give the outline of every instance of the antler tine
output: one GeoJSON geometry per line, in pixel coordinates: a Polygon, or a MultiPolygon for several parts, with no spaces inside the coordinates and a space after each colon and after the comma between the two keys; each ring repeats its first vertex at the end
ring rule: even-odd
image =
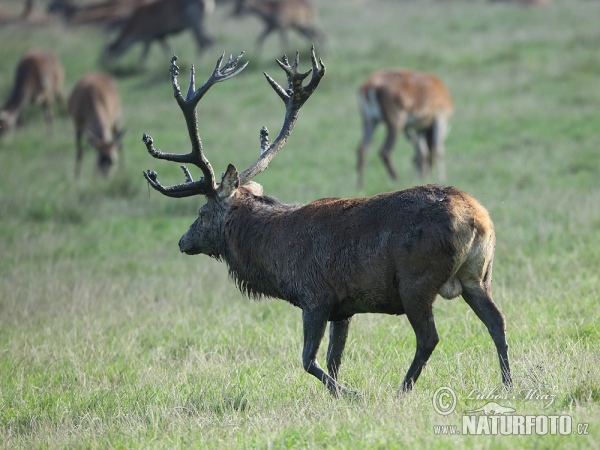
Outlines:
{"type": "Polygon", "coordinates": [[[153,139],[144,133],[143,139],[148,151],[154,158],[183,163],[193,164],[202,170],[204,177],[197,181],[193,181],[189,172],[186,167],[182,166],[186,179],[185,183],[169,187],[164,187],[156,180],[156,172],[146,171],[144,175],[152,187],[165,195],[173,197],[183,197],[200,194],[210,195],[216,191],[217,186],[212,166],[204,154],[198,128],[198,118],[196,108],[198,102],[213,84],[230,78],[238,74],[247,66],[248,62],[239,68],[236,66],[245,52],[241,52],[237,59],[230,56],[226,64],[221,69],[221,64],[224,57],[224,52],[219,58],[213,72],[206,82],[197,90],[195,90],[195,67],[191,65],[190,76],[190,84],[184,100],[177,79],[179,72],[179,68],[176,64],[177,56],[173,55],[170,68],[171,78],[174,96],[183,114],[185,119],[192,148],[190,153],[182,154],[164,153],[153,147],[153,139]]]}
{"type": "Polygon", "coordinates": [[[241,72],[249,64],[247,62],[237,69],[238,63],[244,54],[243,50],[234,60],[231,54],[226,64],[221,69],[221,64],[223,60],[225,53],[222,53],[216,64],[212,74],[200,88],[191,95],[188,94],[188,101],[195,103],[199,101],[213,84],[229,79],[241,72]]]}
{"type": "Polygon", "coordinates": [[[282,61],[276,60],[278,64],[286,73],[288,81],[288,90],[284,89],[272,78],[266,72],[264,75],[271,86],[286,105],[286,111],[282,127],[276,139],[267,147],[268,139],[268,133],[265,127],[261,132],[261,156],[257,161],[240,175],[240,184],[245,184],[261,172],[265,170],[272,159],[283,146],[294,128],[300,109],[314,91],[325,74],[326,69],[321,59],[317,60],[313,44],[311,51],[312,69],[304,73],[298,73],[299,56],[298,52],[294,62],[291,66],[286,56],[282,56],[282,61]],[[312,76],[308,84],[304,87],[302,83],[312,71],[312,76]]]}

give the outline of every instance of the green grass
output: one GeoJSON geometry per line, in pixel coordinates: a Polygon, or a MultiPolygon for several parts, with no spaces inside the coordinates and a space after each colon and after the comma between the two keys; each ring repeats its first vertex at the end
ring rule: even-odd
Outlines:
{"type": "MultiPolygon", "coordinates": [[[[269,194],[287,202],[304,202],[323,197],[368,195],[418,185],[409,144],[401,139],[392,155],[401,181],[390,182],[374,148],[368,156],[364,191],[356,188],[355,149],[361,134],[355,93],[361,81],[376,68],[401,66],[434,72],[447,81],[457,109],[447,143],[448,182],[474,195],[492,212],[498,238],[494,269],[494,298],[506,316],[516,398],[498,402],[522,414],[571,415],[575,423],[589,423],[588,435],[554,436],[435,436],[434,425],[460,425],[462,413],[486,403],[467,399],[473,388],[489,392],[501,383],[496,354],[486,329],[461,299],[435,302],[435,312],[441,341],[411,395],[395,394],[414,354],[414,335],[406,318],[365,314],[354,319],[341,372],[341,382],[363,394],[360,399],[335,399],[300,366],[302,335],[300,311],[280,301],[253,302],[242,297],[228,277],[225,265],[204,257],[181,256],[176,243],[195,218],[202,198],[172,200],[149,191],[140,172],[155,168],[164,184],[176,184],[184,179],[177,165],[149,158],[140,139],[143,132],[153,135],[157,149],[187,153],[189,146],[183,120],[173,99],[168,73],[169,58],[157,47],[144,68],[135,70],[139,47],[124,58],[118,84],[124,107],[126,165],[109,182],[93,177],[94,152],[86,152],[81,180],[74,180],[74,131],[64,111],[57,119],[53,133],[46,133],[41,110],[29,109],[24,127],[0,141],[0,445],[5,448],[336,448],[600,448],[600,340],[598,263],[600,259],[600,118],[598,1],[554,0],[552,8],[532,9],[473,0],[400,2],[396,1],[316,1],[333,50],[322,55],[328,74],[303,110],[288,144],[257,179],[269,194]],[[457,391],[457,411],[447,417],[436,414],[431,397],[441,385],[457,391]],[[526,400],[521,393],[528,388],[556,397],[553,403],[526,400]]],[[[257,20],[231,21],[223,8],[217,9],[208,26],[217,41],[214,49],[199,57],[187,33],[170,40],[184,70],[195,62],[198,85],[208,76],[219,53],[245,51],[250,64],[240,76],[213,87],[199,105],[200,129],[206,153],[218,174],[231,162],[243,170],[258,157],[260,127],[277,132],[284,108],[261,74],[263,70],[283,82],[282,73],[272,61],[282,53],[276,36],[268,38],[262,57],[256,57],[253,40],[261,27],[257,20]]],[[[68,90],[87,71],[98,70],[96,62],[106,38],[99,30],[52,24],[42,27],[0,27],[0,99],[8,96],[17,59],[30,47],[54,47],[66,66],[68,90]]],[[[308,68],[308,44],[292,36],[292,49],[300,48],[302,66],[308,68]]]]}

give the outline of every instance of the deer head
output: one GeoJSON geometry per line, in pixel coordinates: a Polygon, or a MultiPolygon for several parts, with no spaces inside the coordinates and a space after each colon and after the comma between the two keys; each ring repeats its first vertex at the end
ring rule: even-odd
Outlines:
{"type": "Polygon", "coordinates": [[[269,163],[286,142],[294,127],[300,109],[314,91],[325,73],[325,66],[321,60],[317,61],[313,45],[311,52],[312,69],[302,73],[298,71],[299,57],[297,53],[294,63],[290,63],[285,55],[277,63],[286,73],[288,85],[286,90],[265,72],[264,74],[268,82],[284,103],[286,110],[282,127],[274,141],[270,142],[268,130],[264,126],[260,133],[260,156],[257,161],[240,174],[234,165],[230,164],[223,175],[220,183],[216,182],[214,171],[204,152],[198,129],[197,104],[213,84],[229,79],[241,72],[249,63],[237,66],[244,52],[234,59],[231,55],[222,68],[224,54],[219,58],[211,76],[199,89],[195,90],[195,71],[192,65],[190,76],[190,83],[185,99],[182,95],[177,79],[180,70],[176,64],[177,56],[172,56],[170,72],[175,98],[184,115],[192,147],[191,152],[187,154],[177,154],[165,153],[153,147],[153,138],[144,133],[143,139],[148,151],[154,158],[195,165],[202,171],[203,177],[196,181],[192,179],[191,173],[185,165],[181,166],[185,176],[185,182],[172,186],[164,186],[158,181],[156,172],[149,170],[144,172],[145,178],[152,187],[166,196],[178,198],[200,195],[205,195],[207,202],[200,209],[198,218],[180,240],[179,244],[181,252],[188,254],[197,254],[202,253],[220,259],[224,253],[224,223],[227,211],[238,196],[262,195],[262,187],[250,180],[266,169],[269,163]],[[312,73],[310,80],[304,87],[302,82],[312,73]]]}

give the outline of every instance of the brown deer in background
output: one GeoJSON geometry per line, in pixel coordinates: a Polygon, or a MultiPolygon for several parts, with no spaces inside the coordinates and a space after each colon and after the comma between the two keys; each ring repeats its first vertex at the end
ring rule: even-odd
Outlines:
{"type": "Polygon", "coordinates": [[[444,156],[445,150],[444,143],[449,127],[449,119],[453,112],[453,104],[447,88],[439,78],[431,74],[402,69],[391,69],[373,72],[359,88],[359,104],[363,127],[362,138],[358,148],[358,185],[362,188],[365,155],[372,139],[375,128],[380,122],[384,122],[387,132],[385,140],[379,153],[391,178],[395,180],[397,176],[391,161],[391,152],[396,142],[399,132],[403,132],[409,141],[413,144],[415,151],[414,162],[422,178],[428,179],[432,166],[437,162],[440,182],[445,182],[446,177],[444,156]]]}
{"type": "Polygon", "coordinates": [[[204,31],[204,18],[214,10],[214,0],[157,0],[157,1],[137,7],[123,24],[115,40],[106,46],[101,59],[102,64],[107,64],[119,58],[133,45],[141,42],[143,46],[140,62],[145,62],[152,41],[159,41],[167,53],[172,54],[166,39],[167,36],[180,33],[188,29],[193,32],[199,51],[211,45],[213,41],[204,31]]]}
{"type": "Polygon", "coordinates": [[[79,178],[83,153],[83,141],[84,134],[97,151],[97,172],[106,177],[111,173],[117,158],[117,151],[122,154],[122,146],[121,139],[124,131],[120,126],[121,109],[120,100],[115,81],[112,77],[102,73],[90,73],[81,78],[71,92],[68,103],[69,113],[75,125],[76,137],[76,159],[75,176],[79,178]]]}
{"type": "Polygon", "coordinates": [[[30,104],[39,104],[43,107],[48,131],[52,129],[53,121],[53,103],[57,100],[64,105],[64,89],[65,71],[58,57],[54,52],[47,50],[30,50],[22,57],[17,66],[12,89],[8,99],[0,111],[0,134],[3,134],[21,124],[24,111],[30,104]]]}
{"type": "Polygon", "coordinates": [[[204,152],[198,130],[196,105],[214,83],[233,77],[245,67],[236,68],[242,54],[221,67],[223,55],[208,80],[196,91],[193,66],[188,92],[184,99],[177,81],[178,68],[173,57],[171,68],[172,84],[176,99],[184,115],[192,145],[189,154],[164,153],[154,148],[153,139],[144,133],[143,139],[150,154],[153,158],[196,165],[205,176],[194,182],[188,169],[182,165],[186,181],[178,185],[165,187],[158,181],[156,171],[145,171],[144,175],[151,186],[166,196],[178,198],[204,194],[208,202],[200,208],[199,217],[179,241],[180,251],[190,255],[204,254],[226,262],[230,274],[242,292],[253,298],[270,297],[283,299],[302,310],[304,341],[302,359],[305,370],[316,377],[334,394],[350,392],[337,381],[351,318],[358,313],[406,314],[416,334],[417,347],[415,356],[402,384],[402,391],[411,390],[439,340],[431,308],[438,294],[448,299],[461,295],[487,327],[496,346],[504,384],[511,385],[504,316],[493,302],[491,293],[492,267],[495,243],[493,224],[486,209],[468,194],[451,187],[425,186],[363,198],[346,199],[326,198],[303,205],[281,203],[274,198],[263,195],[261,186],[251,180],[265,169],[290,136],[300,109],[317,87],[326,70],[322,62],[318,61],[312,48],[312,77],[304,87],[303,82],[311,72],[298,73],[298,55],[291,65],[285,57],[278,63],[287,75],[287,87],[283,87],[266,74],[267,80],[284,103],[286,109],[283,126],[271,144],[266,127],[261,130],[261,155],[255,163],[241,173],[230,163],[219,184],[204,152]],[[330,322],[326,373],[317,362],[316,355],[328,321],[330,322]]]}
{"type": "Polygon", "coordinates": [[[254,14],[264,21],[265,25],[265,30],[257,37],[257,50],[260,54],[266,37],[275,30],[279,32],[283,49],[287,50],[288,43],[287,36],[288,29],[294,29],[307,38],[312,44],[316,41],[325,45],[327,40],[325,34],[318,24],[317,14],[313,5],[307,0],[236,0],[232,16],[238,17],[247,14],[254,14]]]}

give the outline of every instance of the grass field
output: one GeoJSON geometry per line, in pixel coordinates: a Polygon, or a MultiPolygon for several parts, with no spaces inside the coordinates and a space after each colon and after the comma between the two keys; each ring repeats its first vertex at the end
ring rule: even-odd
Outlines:
{"type": "MultiPolygon", "coordinates": [[[[86,152],[80,180],[74,180],[75,151],[73,126],[63,110],[51,134],[46,131],[40,109],[28,109],[23,127],[0,140],[0,442],[3,448],[567,448],[600,448],[600,274],[600,83],[600,1],[554,0],[551,8],[530,9],[478,0],[435,1],[315,0],[332,49],[320,54],[328,73],[303,110],[288,144],[257,179],[269,194],[287,202],[304,202],[323,197],[369,195],[418,185],[409,144],[401,139],[392,155],[401,181],[389,181],[374,147],[368,157],[364,190],[356,189],[355,150],[361,133],[355,91],[373,69],[402,66],[436,73],[446,81],[456,105],[447,147],[448,183],[470,192],[490,210],[497,233],[493,297],[506,316],[515,390],[495,402],[516,409],[515,415],[571,416],[573,427],[571,435],[486,436],[440,435],[439,424],[461,428],[464,412],[482,407],[501,384],[495,348],[484,326],[460,298],[434,304],[440,342],[411,395],[396,394],[414,354],[415,336],[405,316],[361,315],[354,319],[340,376],[342,383],[362,393],[360,399],[332,398],[319,382],[301,369],[301,311],[281,301],[252,302],[242,296],[228,278],[226,266],[207,257],[188,257],[178,252],[177,242],[195,218],[203,198],[169,199],[148,189],[141,170],[155,168],[166,185],[183,181],[179,165],[151,159],[140,138],[148,132],[163,151],[188,152],[186,126],[173,98],[168,73],[169,57],[157,46],[144,68],[137,67],[138,47],[121,61],[118,84],[124,106],[126,164],[109,181],[93,177],[94,152],[86,152]],[[457,393],[456,411],[446,417],[435,412],[433,394],[444,385],[457,393]]],[[[238,77],[213,87],[199,105],[200,131],[207,156],[218,174],[231,162],[243,170],[259,156],[258,130],[265,124],[274,134],[282,122],[283,106],[261,75],[263,69],[282,83],[282,72],[272,61],[282,53],[277,37],[270,37],[260,57],[252,44],[262,25],[253,17],[238,22],[226,17],[229,6],[219,7],[207,25],[217,44],[199,57],[188,33],[170,40],[184,70],[195,62],[198,84],[207,78],[220,52],[245,52],[251,65],[238,77]]],[[[29,47],[55,48],[65,65],[69,90],[84,73],[95,70],[106,36],[96,28],[67,28],[58,23],[35,28],[12,25],[0,27],[0,99],[8,97],[16,62],[29,47]]],[[[309,68],[308,43],[293,35],[289,45],[300,50],[302,67],[309,68]]]]}

